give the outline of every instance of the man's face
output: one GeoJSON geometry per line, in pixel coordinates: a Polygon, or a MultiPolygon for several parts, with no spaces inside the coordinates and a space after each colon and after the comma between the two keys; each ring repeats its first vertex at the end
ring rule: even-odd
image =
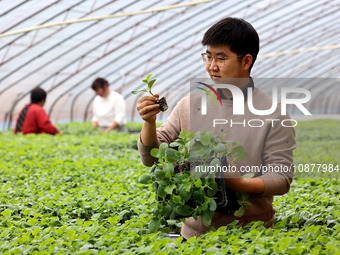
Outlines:
{"type": "Polygon", "coordinates": [[[238,59],[237,54],[230,50],[229,46],[225,45],[209,45],[206,52],[212,57],[217,56],[222,56],[226,57],[223,64],[219,63],[216,63],[215,58],[211,64],[206,64],[206,69],[210,76],[214,81],[216,83],[220,83],[222,78],[249,78],[249,71],[244,69],[242,62],[238,61],[242,58],[238,59]]]}

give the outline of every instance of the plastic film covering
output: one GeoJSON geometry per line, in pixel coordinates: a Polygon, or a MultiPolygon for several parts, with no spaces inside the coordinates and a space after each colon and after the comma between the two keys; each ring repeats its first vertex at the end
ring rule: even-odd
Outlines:
{"type": "MultiPolygon", "coordinates": [[[[319,96],[313,99],[313,104],[318,104],[318,114],[340,114],[339,78],[340,68],[340,2],[315,0],[291,1],[270,0],[260,1],[226,1],[222,0],[200,1],[151,0],[145,1],[115,0],[78,0],[14,1],[0,1],[0,21],[2,25],[0,31],[0,129],[12,128],[17,115],[23,106],[29,102],[30,91],[36,87],[41,87],[48,92],[47,102],[45,108],[53,122],[83,121],[91,119],[91,106],[95,95],[89,86],[96,77],[104,77],[109,81],[111,89],[120,92],[127,101],[127,113],[129,120],[140,120],[135,109],[139,95],[132,95],[130,91],[142,88],[141,80],[151,72],[156,79],[155,92],[167,97],[171,110],[179,99],[189,92],[189,79],[194,78],[204,78],[208,76],[200,55],[206,49],[201,44],[203,34],[210,26],[226,16],[239,17],[249,21],[258,32],[261,40],[259,56],[252,70],[252,76],[262,78],[334,78],[329,84],[297,83],[297,86],[307,87],[319,96]],[[55,22],[59,25],[43,27],[55,22]],[[116,15],[109,18],[100,18],[108,15],[116,15]],[[94,18],[87,21],[81,21],[89,18],[94,18]]],[[[166,118],[168,113],[163,113],[161,117],[166,118]]],[[[268,84],[259,84],[265,89],[268,84]]]]}

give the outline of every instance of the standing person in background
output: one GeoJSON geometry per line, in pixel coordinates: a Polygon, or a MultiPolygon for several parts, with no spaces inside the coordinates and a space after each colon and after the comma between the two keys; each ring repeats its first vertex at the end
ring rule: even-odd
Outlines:
{"type": "Polygon", "coordinates": [[[53,135],[59,133],[58,129],[51,123],[47,114],[43,108],[44,104],[45,105],[47,93],[41,88],[37,88],[31,91],[31,103],[25,106],[21,111],[17,119],[16,124],[14,131],[15,134],[21,132],[24,134],[36,133],[35,134],[45,133],[53,135]]]}
{"type": "Polygon", "coordinates": [[[92,84],[92,88],[95,92],[97,96],[95,98],[93,104],[93,113],[92,126],[95,128],[99,127],[101,132],[109,132],[112,130],[125,131],[126,133],[127,130],[125,126],[126,120],[126,107],[124,99],[119,93],[110,90],[107,80],[101,78],[97,78],[92,84]]]}

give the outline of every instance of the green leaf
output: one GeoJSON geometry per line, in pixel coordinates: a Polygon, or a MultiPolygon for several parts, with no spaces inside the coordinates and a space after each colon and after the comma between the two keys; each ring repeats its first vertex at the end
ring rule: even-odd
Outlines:
{"type": "Polygon", "coordinates": [[[163,179],[165,176],[166,172],[161,169],[156,169],[155,172],[155,176],[159,179],[163,179]]]}
{"type": "Polygon", "coordinates": [[[213,183],[211,180],[211,183],[209,183],[209,187],[207,193],[207,195],[211,197],[215,195],[217,191],[218,187],[218,186],[214,179],[210,179],[213,180],[213,183]]]}
{"type": "Polygon", "coordinates": [[[148,92],[148,90],[146,89],[142,89],[144,90],[134,91],[130,92],[133,94],[137,94],[141,92],[148,92]]]}
{"type": "Polygon", "coordinates": [[[27,208],[23,210],[22,209],[22,213],[25,215],[29,215],[31,212],[31,210],[27,208]]]}
{"type": "Polygon", "coordinates": [[[153,74],[148,74],[150,75],[146,75],[148,76],[144,79],[147,81],[149,81],[149,80],[152,75],[153,74]]]}
{"type": "Polygon", "coordinates": [[[183,174],[177,173],[174,175],[174,181],[177,183],[182,183],[185,177],[184,178],[183,174]]]}
{"type": "Polygon", "coordinates": [[[190,158],[190,162],[194,162],[198,160],[200,157],[199,153],[195,151],[190,151],[189,158],[190,158]]]}
{"type": "Polygon", "coordinates": [[[192,236],[194,237],[189,237],[191,238],[187,239],[186,243],[190,244],[196,241],[196,236],[192,236]]]}
{"type": "Polygon", "coordinates": [[[213,150],[217,153],[222,153],[226,151],[226,145],[222,143],[218,143],[217,145],[213,147],[213,150]]]}
{"type": "Polygon", "coordinates": [[[177,157],[177,151],[173,149],[169,148],[166,149],[166,154],[168,162],[172,163],[176,163],[178,158],[177,157]]]}
{"type": "Polygon", "coordinates": [[[176,186],[175,184],[167,186],[166,186],[164,190],[167,194],[172,194],[173,190],[176,186]]]}
{"type": "Polygon", "coordinates": [[[39,219],[34,218],[30,218],[27,222],[27,224],[32,225],[34,225],[39,219]]]}
{"type": "Polygon", "coordinates": [[[159,153],[159,149],[157,148],[153,148],[150,152],[150,154],[152,157],[159,158],[160,157],[159,153]]]}
{"type": "Polygon", "coordinates": [[[177,207],[176,208],[176,213],[177,213],[182,216],[186,216],[184,217],[190,216],[193,211],[193,208],[189,207],[191,206],[185,205],[181,205],[177,207]]]}
{"type": "Polygon", "coordinates": [[[170,179],[168,178],[162,178],[158,180],[158,183],[161,185],[166,186],[170,184],[170,179]]]}
{"type": "Polygon", "coordinates": [[[49,225],[50,227],[61,226],[62,226],[62,224],[59,220],[56,220],[52,221],[49,225]]]}
{"type": "Polygon", "coordinates": [[[202,186],[202,182],[201,179],[197,179],[194,184],[197,188],[200,188],[202,186]]]}
{"type": "Polygon", "coordinates": [[[153,177],[148,174],[146,174],[141,176],[140,175],[138,182],[142,184],[149,184],[147,183],[151,182],[152,178],[153,177]]]}
{"type": "Polygon", "coordinates": [[[159,157],[165,157],[166,155],[166,151],[168,148],[168,144],[166,143],[161,143],[159,149],[159,157]]]}
{"type": "Polygon", "coordinates": [[[215,168],[216,170],[217,168],[215,167],[219,166],[220,166],[220,160],[218,158],[214,158],[210,163],[210,166],[214,166],[215,168]]]}
{"type": "Polygon", "coordinates": [[[191,186],[189,183],[189,189],[188,189],[186,184],[181,184],[177,190],[179,194],[184,201],[188,201],[189,200],[191,196],[191,192],[190,191],[191,186]]]}
{"type": "Polygon", "coordinates": [[[187,131],[183,129],[180,133],[179,136],[179,138],[184,139],[185,139],[187,135],[187,131]]]}
{"type": "Polygon", "coordinates": [[[203,225],[207,227],[210,226],[213,216],[213,212],[209,211],[204,211],[202,214],[202,221],[203,225]]]}
{"type": "Polygon", "coordinates": [[[242,217],[244,214],[245,210],[243,206],[242,205],[239,209],[234,212],[234,216],[238,217],[242,217]]]}
{"type": "Polygon", "coordinates": [[[170,205],[165,205],[163,208],[164,217],[168,217],[171,213],[173,209],[172,208],[170,205]]]}
{"type": "Polygon", "coordinates": [[[171,147],[179,147],[185,145],[185,141],[181,140],[177,140],[171,143],[170,144],[171,147]]]}
{"type": "Polygon", "coordinates": [[[170,219],[174,219],[179,215],[177,214],[175,209],[173,209],[169,217],[170,219]]]}
{"type": "Polygon", "coordinates": [[[187,192],[191,192],[190,191],[192,188],[192,183],[191,182],[189,183],[184,184],[184,188],[187,192]]]}
{"type": "Polygon", "coordinates": [[[155,217],[153,218],[152,218],[149,224],[149,231],[152,232],[156,232],[159,228],[161,224],[161,220],[159,218],[155,217]]]}
{"type": "Polygon", "coordinates": [[[206,134],[202,134],[201,137],[200,141],[204,146],[208,146],[211,145],[211,138],[210,136],[206,134]]]}
{"type": "Polygon", "coordinates": [[[245,210],[246,210],[252,206],[252,204],[250,202],[246,201],[245,200],[244,205],[245,210]]]}
{"type": "Polygon", "coordinates": [[[191,178],[194,179],[198,179],[202,177],[205,173],[199,170],[201,169],[197,168],[197,171],[195,166],[195,169],[192,170],[190,174],[191,174],[191,178]]]}
{"type": "Polygon", "coordinates": [[[157,195],[161,198],[165,199],[165,198],[167,194],[165,191],[165,186],[161,185],[159,185],[157,191],[157,195]]]}
{"type": "Polygon", "coordinates": [[[177,238],[175,242],[176,245],[180,245],[181,244],[183,240],[183,236],[181,236],[177,238]]]}
{"type": "Polygon", "coordinates": [[[204,199],[204,202],[202,206],[201,205],[201,210],[204,211],[208,211],[209,203],[209,199],[208,201],[206,196],[204,199]]]}
{"type": "Polygon", "coordinates": [[[299,222],[300,219],[299,216],[295,215],[289,220],[293,223],[295,223],[299,222]]]}
{"type": "Polygon", "coordinates": [[[165,177],[169,179],[173,176],[172,175],[170,171],[166,171],[165,177]]]}
{"type": "Polygon", "coordinates": [[[237,161],[242,159],[246,157],[248,154],[245,150],[243,146],[237,145],[239,146],[233,147],[231,150],[232,155],[233,153],[233,161],[237,161]]]}
{"type": "Polygon", "coordinates": [[[154,164],[150,169],[150,174],[154,173],[155,170],[158,169],[158,168],[157,164],[154,164]]]}
{"type": "Polygon", "coordinates": [[[195,200],[197,204],[199,204],[203,203],[205,198],[205,194],[203,190],[199,190],[201,191],[194,191],[193,193],[193,197],[195,200]]]}
{"type": "Polygon", "coordinates": [[[170,178],[174,173],[174,166],[170,163],[164,163],[163,166],[163,170],[166,172],[170,172],[170,176],[166,176],[170,178]]]}
{"type": "Polygon", "coordinates": [[[154,82],[155,84],[156,79],[152,79],[154,80],[149,81],[148,86],[149,90],[151,90],[153,86],[154,82]]]}
{"type": "Polygon", "coordinates": [[[42,230],[40,228],[36,228],[33,232],[32,230],[32,235],[35,236],[42,230]]]}
{"type": "Polygon", "coordinates": [[[7,217],[11,215],[13,211],[8,209],[4,210],[1,214],[4,216],[8,216],[7,217]]]}
{"type": "Polygon", "coordinates": [[[217,207],[217,205],[214,199],[211,199],[209,203],[209,205],[210,211],[214,211],[212,212],[216,211],[217,207]]]}
{"type": "Polygon", "coordinates": [[[171,197],[171,199],[174,204],[178,204],[182,202],[182,201],[181,197],[173,194],[171,197]]]}
{"type": "Polygon", "coordinates": [[[111,225],[115,226],[118,222],[120,218],[118,215],[114,215],[116,216],[110,217],[109,216],[108,221],[111,225]]]}
{"type": "Polygon", "coordinates": [[[242,178],[245,179],[251,178],[254,177],[254,173],[247,173],[243,175],[242,178]]]}

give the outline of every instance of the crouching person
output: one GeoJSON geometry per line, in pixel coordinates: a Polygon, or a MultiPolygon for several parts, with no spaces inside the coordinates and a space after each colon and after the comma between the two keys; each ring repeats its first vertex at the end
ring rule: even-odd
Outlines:
{"type": "Polygon", "coordinates": [[[58,134],[59,130],[51,123],[48,116],[43,107],[45,105],[47,93],[41,88],[36,88],[31,91],[31,103],[25,106],[20,112],[17,119],[16,124],[14,131],[15,134],[20,133],[24,134],[29,134],[33,133],[36,134],[45,133],[53,135],[58,134]]]}

